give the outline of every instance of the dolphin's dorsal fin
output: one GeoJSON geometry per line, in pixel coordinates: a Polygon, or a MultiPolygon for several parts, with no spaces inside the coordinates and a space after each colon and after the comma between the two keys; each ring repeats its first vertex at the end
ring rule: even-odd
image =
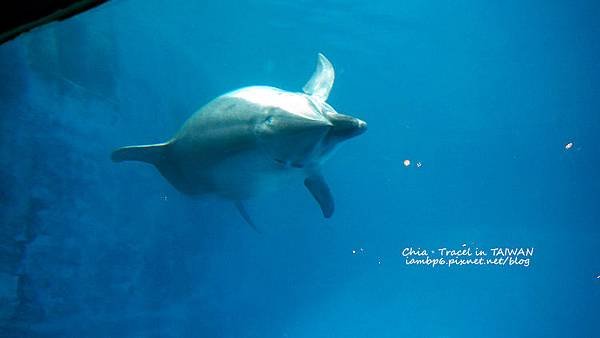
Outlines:
{"type": "Polygon", "coordinates": [[[333,66],[329,60],[320,52],[318,55],[317,65],[315,71],[310,79],[303,88],[303,91],[307,94],[317,98],[322,101],[326,101],[328,97],[334,82],[335,74],[333,66]]]}
{"type": "Polygon", "coordinates": [[[315,199],[319,204],[321,208],[323,214],[325,218],[330,218],[332,215],[335,209],[333,197],[329,188],[323,177],[320,173],[315,172],[310,175],[305,179],[304,184],[315,199]]]}

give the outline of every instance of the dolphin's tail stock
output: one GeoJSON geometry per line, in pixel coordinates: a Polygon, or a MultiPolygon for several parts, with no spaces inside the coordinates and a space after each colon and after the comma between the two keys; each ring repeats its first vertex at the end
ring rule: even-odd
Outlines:
{"type": "Polygon", "coordinates": [[[161,162],[165,155],[165,147],[167,143],[160,143],[162,144],[146,145],[131,146],[123,147],[119,148],[112,152],[111,158],[113,162],[132,161],[139,161],[148,163],[156,165],[161,162]]]}

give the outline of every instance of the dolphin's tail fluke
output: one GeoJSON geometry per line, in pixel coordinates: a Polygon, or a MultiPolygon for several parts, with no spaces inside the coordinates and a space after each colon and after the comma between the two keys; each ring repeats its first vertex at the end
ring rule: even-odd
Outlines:
{"type": "Polygon", "coordinates": [[[116,162],[129,161],[139,161],[148,163],[156,165],[156,164],[160,163],[163,158],[164,160],[166,145],[169,143],[161,143],[159,144],[149,145],[129,146],[120,148],[113,151],[111,157],[112,161],[116,162]]]}

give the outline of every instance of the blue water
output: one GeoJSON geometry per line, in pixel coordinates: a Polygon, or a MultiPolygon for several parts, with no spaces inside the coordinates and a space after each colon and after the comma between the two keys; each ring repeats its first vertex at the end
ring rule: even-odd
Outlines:
{"type": "Polygon", "coordinates": [[[599,114],[600,98],[600,6],[595,1],[256,1],[172,2],[131,0],[110,3],[68,20],[44,26],[0,46],[0,183],[0,270],[0,337],[215,337],[219,338],[422,337],[598,337],[600,308],[599,114]],[[262,84],[299,92],[312,73],[318,52],[324,53],[336,66],[336,81],[328,101],[339,111],[368,121],[369,131],[345,143],[322,168],[336,199],[336,214],[326,220],[300,181],[247,204],[263,234],[254,233],[229,202],[213,198],[191,199],[174,190],[153,167],[140,163],[111,163],[110,151],[124,145],[162,142],[170,138],[190,114],[214,97],[239,87],[262,84]],[[406,265],[403,248],[461,248],[462,243],[475,248],[534,247],[530,266],[485,266],[434,267],[406,265]]]}

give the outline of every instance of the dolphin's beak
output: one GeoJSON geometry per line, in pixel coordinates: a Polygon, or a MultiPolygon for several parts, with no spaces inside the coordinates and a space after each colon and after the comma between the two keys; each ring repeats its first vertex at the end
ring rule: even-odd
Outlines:
{"type": "Polygon", "coordinates": [[[358,119],[356,119],[357,123],[357,128],[359,129],[360,133],[363,133],[368,130],[367,129],[368,126],[366,122],[362,120],[358,119]]]}
{"type": "Polygon", "coordinates": [[[350,116],[337,113],[332,113],[327,115],[333,126],[330,133],[333,136],[339,137],[343,139],[350,138],[359,135],[363,133],[367,130],[367,123],[359,119],[350,116]]]}

